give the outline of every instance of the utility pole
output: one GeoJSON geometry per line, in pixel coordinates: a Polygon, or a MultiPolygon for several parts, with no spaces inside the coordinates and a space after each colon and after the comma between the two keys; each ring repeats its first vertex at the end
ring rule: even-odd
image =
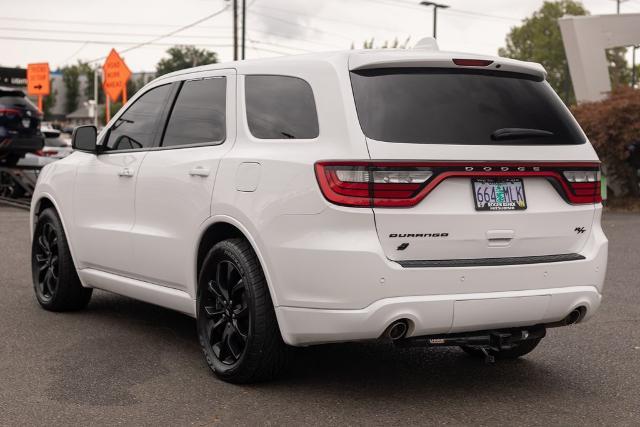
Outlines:
{"type": "Polygon", "coordinates": [[[241,41],[241,59],[244,60],[245,58],[246,32],[246,0],[242,0],[242,20],[241,41]]]}
{"type": "Polygon", "coordinates": [[[238,0],[233,0],[233,57],[234,61],[238,59],[238,0]]]}
{"type": "Polygon", "coordinates": [[[431,1],[423,1],[419,4],[425,6],[433,6],[433,38],[436,38],[437,34],[437,11],[439,8],[444,9],[451,7],[443,4],[439,4],[431,1]]]}
{"type": "Polygon", "coordinates": [[[620,7],[621,3],[628,1],[629,0],[613,0],[616,1],[616,13],[619,14],[620,14],[620,7]]]}

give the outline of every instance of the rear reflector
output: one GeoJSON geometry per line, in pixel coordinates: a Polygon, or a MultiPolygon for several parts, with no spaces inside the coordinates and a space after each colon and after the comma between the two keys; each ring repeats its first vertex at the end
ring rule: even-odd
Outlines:
{"type": "Polygon", "coordinates": [[[316,176],[321,190],[325,198],[332,203],[344,206],[359,207],[410,207],[419,203],[443,180],[453,177],[533,177],[546,178],[566,201],[571,204],[591,204],[601,202],[599,163],[566,163],[528,164],[444,162],[386,162],[330,161],[316,163],[315,168],[316,176]]]}
{"type": "Polygon", "coordinates": [[[491,65],[493,62],[492,60],[470,59],[453,59],[454,64],[460,66],[476,66],[480,67],[487,66],[491,65]]]}

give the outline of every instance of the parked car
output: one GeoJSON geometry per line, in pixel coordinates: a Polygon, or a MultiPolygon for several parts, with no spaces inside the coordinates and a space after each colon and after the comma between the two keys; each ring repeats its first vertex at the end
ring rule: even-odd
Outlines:
{"type": "Polygon", "coordinates": [[[14,166],[26,153],[32,153],[41,150],[44,145],[44,139],[40,129],[41,113],[37,108],[26,96],[22,90],[8,87],[0,87],[0,165],[14,166]]]}
{"type": "Polygon", "coordinates": [[[516,358],[532,351],[551,327],[586,321],[599,308],[607,260],[607,240],[601,228],[600,174],[598,156],[572,116],[548,84],[543,66],[504,58],[426,50],[387,49],[314,54],[204,66],[164,75],[140,90],[97,136],[94,126],[77,127],[73,137],[75,153],[43,169],[31,204],[33,281],[37,299],[44,309],[58,311],[85,308],[95,287],[177,310],[197,319],[198,336],[209,367],[224,381],[247,382],[273,378],[286,367],[290,347],[360,340],[388,339],[399,345],[455,345],[486,358],[516,358]]]}

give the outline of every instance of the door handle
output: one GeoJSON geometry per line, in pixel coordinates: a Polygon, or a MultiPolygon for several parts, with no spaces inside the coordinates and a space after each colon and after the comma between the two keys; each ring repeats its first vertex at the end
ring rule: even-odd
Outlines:
{"type": "Polygon", "coordinates": [[[134,171],[126,167],[125,167],[118,172],[118,176],[123,177],[133,177],[134,175],[134,171]]]}
{"type": "Polygon", "coordinates": [[[210,173],[210,169],[209,168],[205,168],[201,166],[198,166],[193,168],[189,171],[189,175],[193,176],[208,177],[210,173]]]}

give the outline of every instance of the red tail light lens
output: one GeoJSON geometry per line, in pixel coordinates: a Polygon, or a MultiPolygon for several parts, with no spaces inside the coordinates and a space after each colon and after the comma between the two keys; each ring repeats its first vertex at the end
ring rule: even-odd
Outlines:
{"type": "Polygon", "coordinates": [[[344,206],[365,207],[405,207],[412,206],[419,202],[417,196],[420,190],[434,174],[429,167],[392,164],[346,163],[322,163],[316,164],[316,175],[323,193],[330,202],[344,206]]]}
{"type": "Polygon", "coordinates": [[[562,163],[444,162],[377,162],[355,161],[328,161],[316,163],[315,170],[318,183],[325,198],[332,203],[344,206],[357,207],[410,207],[416,205],[445,179],[456,177],[482,177],[487,178],[526,177],[547,179],[568,204],[592,204],[601,202],[600,177],[599,163],[562,163]]]}
{"type": "Polygon", "coordinates": [[[567,195],[570,202],[575,204],[586,203],[599,203],[602,201],[601,192],[601,174],[599,169],[595,170],[567,170],[563,172],[564,177],[569,185],[570,191],[567,195]]]}

